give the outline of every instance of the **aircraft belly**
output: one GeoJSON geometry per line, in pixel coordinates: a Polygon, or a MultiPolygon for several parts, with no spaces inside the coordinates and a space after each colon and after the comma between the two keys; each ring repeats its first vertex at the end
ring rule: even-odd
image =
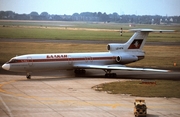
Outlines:
{"type": "Polygon", "coordinates": [[[76,62],[78,61],[74,62],[73,61],[73,66],[71,67],[78,65],[101,65],[114,64],[116,63],[114,59],[114,61],[110,60],[96,60],[94,61],[80,61],[76,62]]]}
{"type": "Polygon", "coordinates": [[[66,69],[72,68],[72,65],[68,64],[68,62],[42,62],[40,63],[34,63],[33,66],[33,71],[42,71],[51,70],[66,69]]]}
{"type": "Polygon", "coordinates": [[[87,60],[77,61],[73,60],[71,61],[51,62],[33,62],[33,64],[30,64],[30,65],[26,63],[12,64],[10,70],[10,71],[23,72],[27,72],[42,71],[53,70],[68,69],[75,69],[73,68],[74,64],[85,64],[98,65],[111,64],[115,63],[111,60],[104,60],[86,61],[87,60]]]}

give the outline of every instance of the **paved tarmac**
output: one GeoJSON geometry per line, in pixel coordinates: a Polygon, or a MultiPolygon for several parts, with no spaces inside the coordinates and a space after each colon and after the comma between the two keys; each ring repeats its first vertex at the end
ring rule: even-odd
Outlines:
{"type": "Polygon", "coordinates": [[[103,78],[103,72],[95,70],[88,70],[86,76],[74,77],[72,71],[65,71],[46,73],[35,73],[31,80],[27,80],[24,75],[18,75],[0,74],[0,117],[98,117],[128,117],[133,116],[133,104],[135,99],[145,99],[148,107],[148,117],[180,117],[180,98],[155,98],[135,97],[127,95],[120,94],[116,95],[103,92],[98,92],[93,90],[92,87],[99,84],[111,82],[118,81],[122,82],[128,80],[147,79],[156,78],[160,79],[167,78],[176,78],[176,81],[180,76],[179,72],[166,73],[148,72],[118,72],[118,78],[103,78]]]}

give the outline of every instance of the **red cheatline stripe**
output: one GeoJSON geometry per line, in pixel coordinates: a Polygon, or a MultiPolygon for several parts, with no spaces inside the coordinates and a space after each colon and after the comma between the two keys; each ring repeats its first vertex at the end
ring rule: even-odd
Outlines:
{"type": "Polygon", "coordinates": [[[11,62],[8,63],[17,63],[32,62],[47,62],[62,61],[78,61],[82,60],[87,61],[100,60],[115,59],[115,57],[88,57],[84,58],[67,58],[53,59],[47,59],[49,58],[45,59],[17,59],[11,62]]]}

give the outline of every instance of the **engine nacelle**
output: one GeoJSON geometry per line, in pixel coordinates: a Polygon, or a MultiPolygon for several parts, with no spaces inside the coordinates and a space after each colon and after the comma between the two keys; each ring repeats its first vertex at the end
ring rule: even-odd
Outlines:
{"type": "Polygon", "coordinates": [[[113,43],[115,44],[108,44],[107,46],[107,50],[112,51],[123,50],[124,49],[123,45],[124,46],[123,44],[117,44],[113,43]]]}
{"type": "Polygon", "coordinates": [[[138,57],[134,55],[124,54],[116,57],[116,62],[121,64],[125,64],[137,61],[138,59],[138,57]]]}

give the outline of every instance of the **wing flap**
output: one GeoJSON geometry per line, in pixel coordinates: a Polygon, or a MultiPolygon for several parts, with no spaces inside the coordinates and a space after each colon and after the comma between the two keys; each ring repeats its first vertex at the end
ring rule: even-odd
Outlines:
{"type": "Polygon", "coordinates": [[[90,65],[84,64],[86,65],[81,64],[79,65],[74,65],[74,68],[85,69],[96,69],[111,70],[120,70],[135,71],[148,71],[163,72],[169,72],[169,70],[154,69],[150,68],[137,68],[129,67],[122,65],[90,65]]]}

